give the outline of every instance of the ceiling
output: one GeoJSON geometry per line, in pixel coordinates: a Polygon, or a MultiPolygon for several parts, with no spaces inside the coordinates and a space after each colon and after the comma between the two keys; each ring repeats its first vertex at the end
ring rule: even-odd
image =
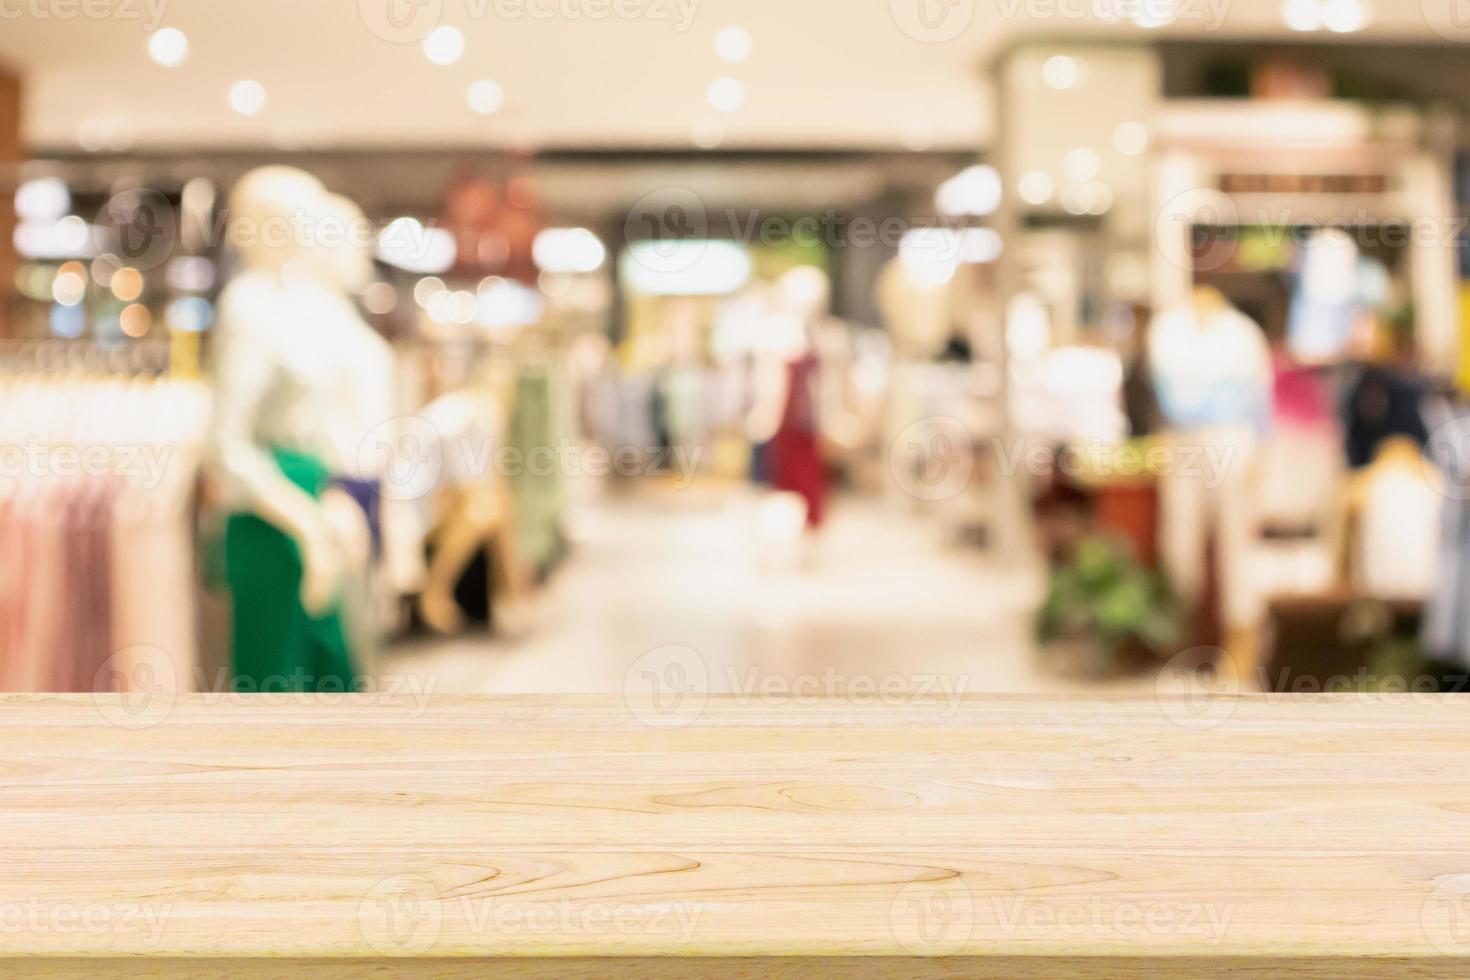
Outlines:
{"type": "MultiPolygon", "coordinates": [[[[1281,0],[1173,0],[1177,21],[1152,33],[1127,22],[1103,23],[1095,10],[1167,3],[1160,0],[254,0],[28,0],[7,5],[0,24],[0,61],[21,72],[25,84],[24,131],[28,145],[40,152],[84,148],[115,152],[180,148],[484,147],[690,147],[694,128],[721,133],[723,147],[961,148],[982,146],[991,129],[983,67],[989,55],[1018,35],[1293,37],[1281,24],[1281,0]],[[462,60],[445,68],[431,64],[411,37],[436,23],[460,28],[467,42],[462,60]],[[159,67],[147,55],[148,33],[159,26],[181,28],[191,41],[189,58],[178,68],[159,67]],[[269,93],[265,110],[253,118],[236,115],[227,105],[228,86],[243,78],[259,79],[269,93]],[[755,42],[750,60],[733,66],[718,59],[713,42],[721,27],[745,26],[755,42]],[[488,76],[504,87],[505,105],[493,117],[474,114],[464,100],[470,82],[488,76]],[[708,83],[726,74],[745,84],[745,107],[721,116],[705,100],[708,83]]],[[[1379,0],[1367,37],[1426,41],[1444,39],[1448,33],[1422,12],[1420,0],[1379,0]]],[[[1446,6],[1441,0],[1423,0],[1424,10],[1446,6]]]]}

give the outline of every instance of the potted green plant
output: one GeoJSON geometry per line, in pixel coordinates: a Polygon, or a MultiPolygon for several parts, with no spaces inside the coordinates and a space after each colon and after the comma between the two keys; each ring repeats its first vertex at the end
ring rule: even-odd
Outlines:
{"type": "Polygon", "coordinates": [[[1037,637],[1061,669],[1095,679],[1125,673],[1152,659],[1167,655],[1178,641],[1178,629],[1172,598],[1163,576],[1139,565],[1126,544],[1110,536],[1092,535],[1077,541],[1070,560],[1051,571],[1048,594],[1037,616],[1037,637]]]}

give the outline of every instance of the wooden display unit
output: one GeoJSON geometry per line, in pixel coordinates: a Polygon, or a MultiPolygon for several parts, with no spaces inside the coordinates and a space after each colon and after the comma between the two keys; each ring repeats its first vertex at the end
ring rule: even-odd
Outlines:
{"type": "Polygon", "coordinates": [[[124,704],[111,696],[11,696],[0,699],[4,762],[0,879],[0,971],[7,977],[1157,977],[1462,977],[1470,974],[1470,782],[1464,775],[1470,703],[1453,697],[1171,698],[934,697],[886,704],[793,706],[722,697],[651,706],[614,697],[400,698],[220,695],[124,704]]]}

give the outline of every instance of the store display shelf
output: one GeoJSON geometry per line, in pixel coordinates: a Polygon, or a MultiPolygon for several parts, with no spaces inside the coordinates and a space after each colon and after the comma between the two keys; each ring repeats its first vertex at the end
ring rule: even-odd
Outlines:
{"type": "Polygon", "coordinates": [[[1470,974],[1470,702],[1447,695],[1192,698],[902,697],[881,684],[847,702],[794,688],[707,699],[690,685],[661,698],[225,695],[121,701],[112,696],[0,697],[0,974],[10,976],[639,977],[742,976],[959,977],[1461,977],[1470,974]]]}

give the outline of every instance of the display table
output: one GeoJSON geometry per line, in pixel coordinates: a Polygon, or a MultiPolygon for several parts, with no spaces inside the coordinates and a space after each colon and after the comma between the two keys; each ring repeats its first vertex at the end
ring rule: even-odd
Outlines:
{"type": "Polygon", "coordinates": [[[195,698],[126,708],[110,697],[0,697],[0,958],[0,976],[11,977],[912,977],[1467,977],[1470,967],[1470,699],[1406,696],[1180,701],[995,697],[864,705],[752,703],[729,699],[630,708],[621,697],[371,699],[195,698]]]}

